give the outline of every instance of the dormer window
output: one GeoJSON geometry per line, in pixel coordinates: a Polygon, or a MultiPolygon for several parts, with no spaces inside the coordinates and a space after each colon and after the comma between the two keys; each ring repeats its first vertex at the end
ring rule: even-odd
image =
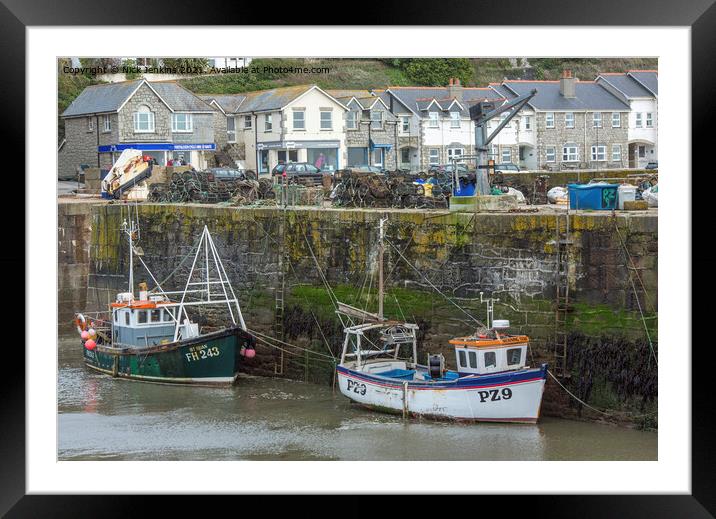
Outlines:
{"type": "Polygon", "coordinates": [[[451,124],[451,128],[459,128],[460,126],[460,113],[456,111],[451,111],[450,114],[451,124]]]}
{"type": "Polygon", "coordinates": [[[137,110],[133,115],[134,132],[139,133],[153,133],[155,130],[155,119],[154,114],[148,106],[144,105],[140,105],[137,110]]]}

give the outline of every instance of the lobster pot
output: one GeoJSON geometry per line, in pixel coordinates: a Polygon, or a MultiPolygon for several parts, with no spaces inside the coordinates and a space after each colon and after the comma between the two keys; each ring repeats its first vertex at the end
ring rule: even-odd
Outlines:
{"type": "Polygon", "coordinates": [[[570,209],[607,210],[612,210],[617,208],[617,193],[618,185],[605,183],[597,183],[593,184],[569,184],[568,187],[570,209]]]}

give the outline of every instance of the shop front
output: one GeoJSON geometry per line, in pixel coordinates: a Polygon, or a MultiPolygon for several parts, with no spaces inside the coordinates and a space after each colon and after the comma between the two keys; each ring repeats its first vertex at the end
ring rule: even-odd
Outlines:
{"type": "Polygon", "coordinates": [[[258,143],[257,148],[257,161],[259,165],[259,174],[269,174],[276,165],[292,162],[307,162],[317,167],[323,171],[334,171],[340,168],[340,141],[275,141],[274,142],[258,143]]]}
{"type": "Polygon", "coordinates": [[[203,151],[215,151],[217,146],[213,143],[192,144],[160,143],[138,143],[127,143],[111,145],[98,146],[98,153],[108,153],[112,155],[112,163],[114,163],[123,151],[127,149],[136,149],[141,151],[142,155],[151,157],[156,160],[158,165],[166,166],[171,161],[174,165],[178,160],[197,169],[205,169],[208,162],[203,151]]]}

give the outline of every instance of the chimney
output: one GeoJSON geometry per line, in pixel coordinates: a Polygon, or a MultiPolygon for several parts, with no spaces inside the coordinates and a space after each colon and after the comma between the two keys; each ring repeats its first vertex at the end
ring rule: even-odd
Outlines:
{"type": "Polygon", "coordinates": [[[463,101],[463,88],[460,82],[459,78],[450,78],[448,88],[448,97],[457,99],[459,103],[463,101]]]}
{"type": "Polygon", "coordinates": [[[560,80],[560,93],[563,97],[568,98],[576,98],[576,92],[575,88],[576,80],[572,75],[572,71],[569,69],[565,69],[560,80]]]}

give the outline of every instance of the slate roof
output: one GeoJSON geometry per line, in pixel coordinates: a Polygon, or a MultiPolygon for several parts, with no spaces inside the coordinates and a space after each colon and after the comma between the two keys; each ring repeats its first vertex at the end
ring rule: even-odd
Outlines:
{"type": "MultiPolygon", "coordinates": [[[[144,80],[137,80],[124,82],[87,86],[62,114],[63,118],[98,113],[116,112],[137,89],[144,80]]],[[[174,82],[147,82],[167,104],[173,111],[213,111],[213,108],[197,96],[174,82]]]]}
{"type": "Polygon", "coordinates": [[[62,114],[63,117],[69,117],[97,113],[115,112],[119,108],[141,83],[141,80],[87,86],[62,114]]]}
{"type": "Polygon", "coordinates": [[[198,96],[208,103],[215,101],[222,108],[225,113],[234,113],[246,98],[246,94],[230,94],[224,95],[202,94],[198,96]]]}
{"type": "Polygon", "coordinates": [[[628,111],[630,107],[600,85],[594,82],[576,81],[575,86],[576,98],[566,98],[560,94],[560,81],[511,81],[503,81],[503,86],[507,87],[516,96],[527,94],[533,89],[537,89],[537,94],[528,103],[537,110],[574,111],[590,111],[595,110],[618,111],[628,111]]]}
{"type": "MultiPolygon", "coordinates": [[[[389,89],[398,100],[417,113],[424,112],[434,99],[443,110],[448,110],[454,99],[449,96],[448,87],[390,87],[389,89]]],[[[463,100],[459,102],[462,107],[461,114],[465,115],[469,113],[469,107],[478,102],[486,99],[490,100],[502,97],[493,90],[489,88],[481,88],[463,87],[463,100]]]]}
{"type": "Polygon", "coordinates": [[[284,87],[267,90],[251,92],[246,92],[246,98],[237,109],[235,113],[248,113],[256,111],[262,111],[277,110],[282,108],[315,86],[313,85],[298,85],[294,86],[284,87]]]}
{"type": "MultiPolygon", "coordinates": [[[[341,90],[326,90],[327,93],[345,105],[349,103],[352,98],[354,98],[366,109],[370,108],[379,99],[384,102],[386,101],[379,95],[372,95],[369,90],[356,90],[345,89],[341,90]]],[[[386,106],[390,105],[386,102],[386,106]]]]}
{"type": "Polygon", "coordinates": [[[658,96],[658,72],[655,70],[633,70],[628,72],[628,74],[639,82],[649,90],[656,96],[658,96]]]}
{"type": "Polygon", "coordinates": [[[621,92],[628,98],[653,97],[652,93],[640,83],[625,73],[621,74],[613,73],[606,73],[599,76],[602,80],[608,83],[621,92]]]}

